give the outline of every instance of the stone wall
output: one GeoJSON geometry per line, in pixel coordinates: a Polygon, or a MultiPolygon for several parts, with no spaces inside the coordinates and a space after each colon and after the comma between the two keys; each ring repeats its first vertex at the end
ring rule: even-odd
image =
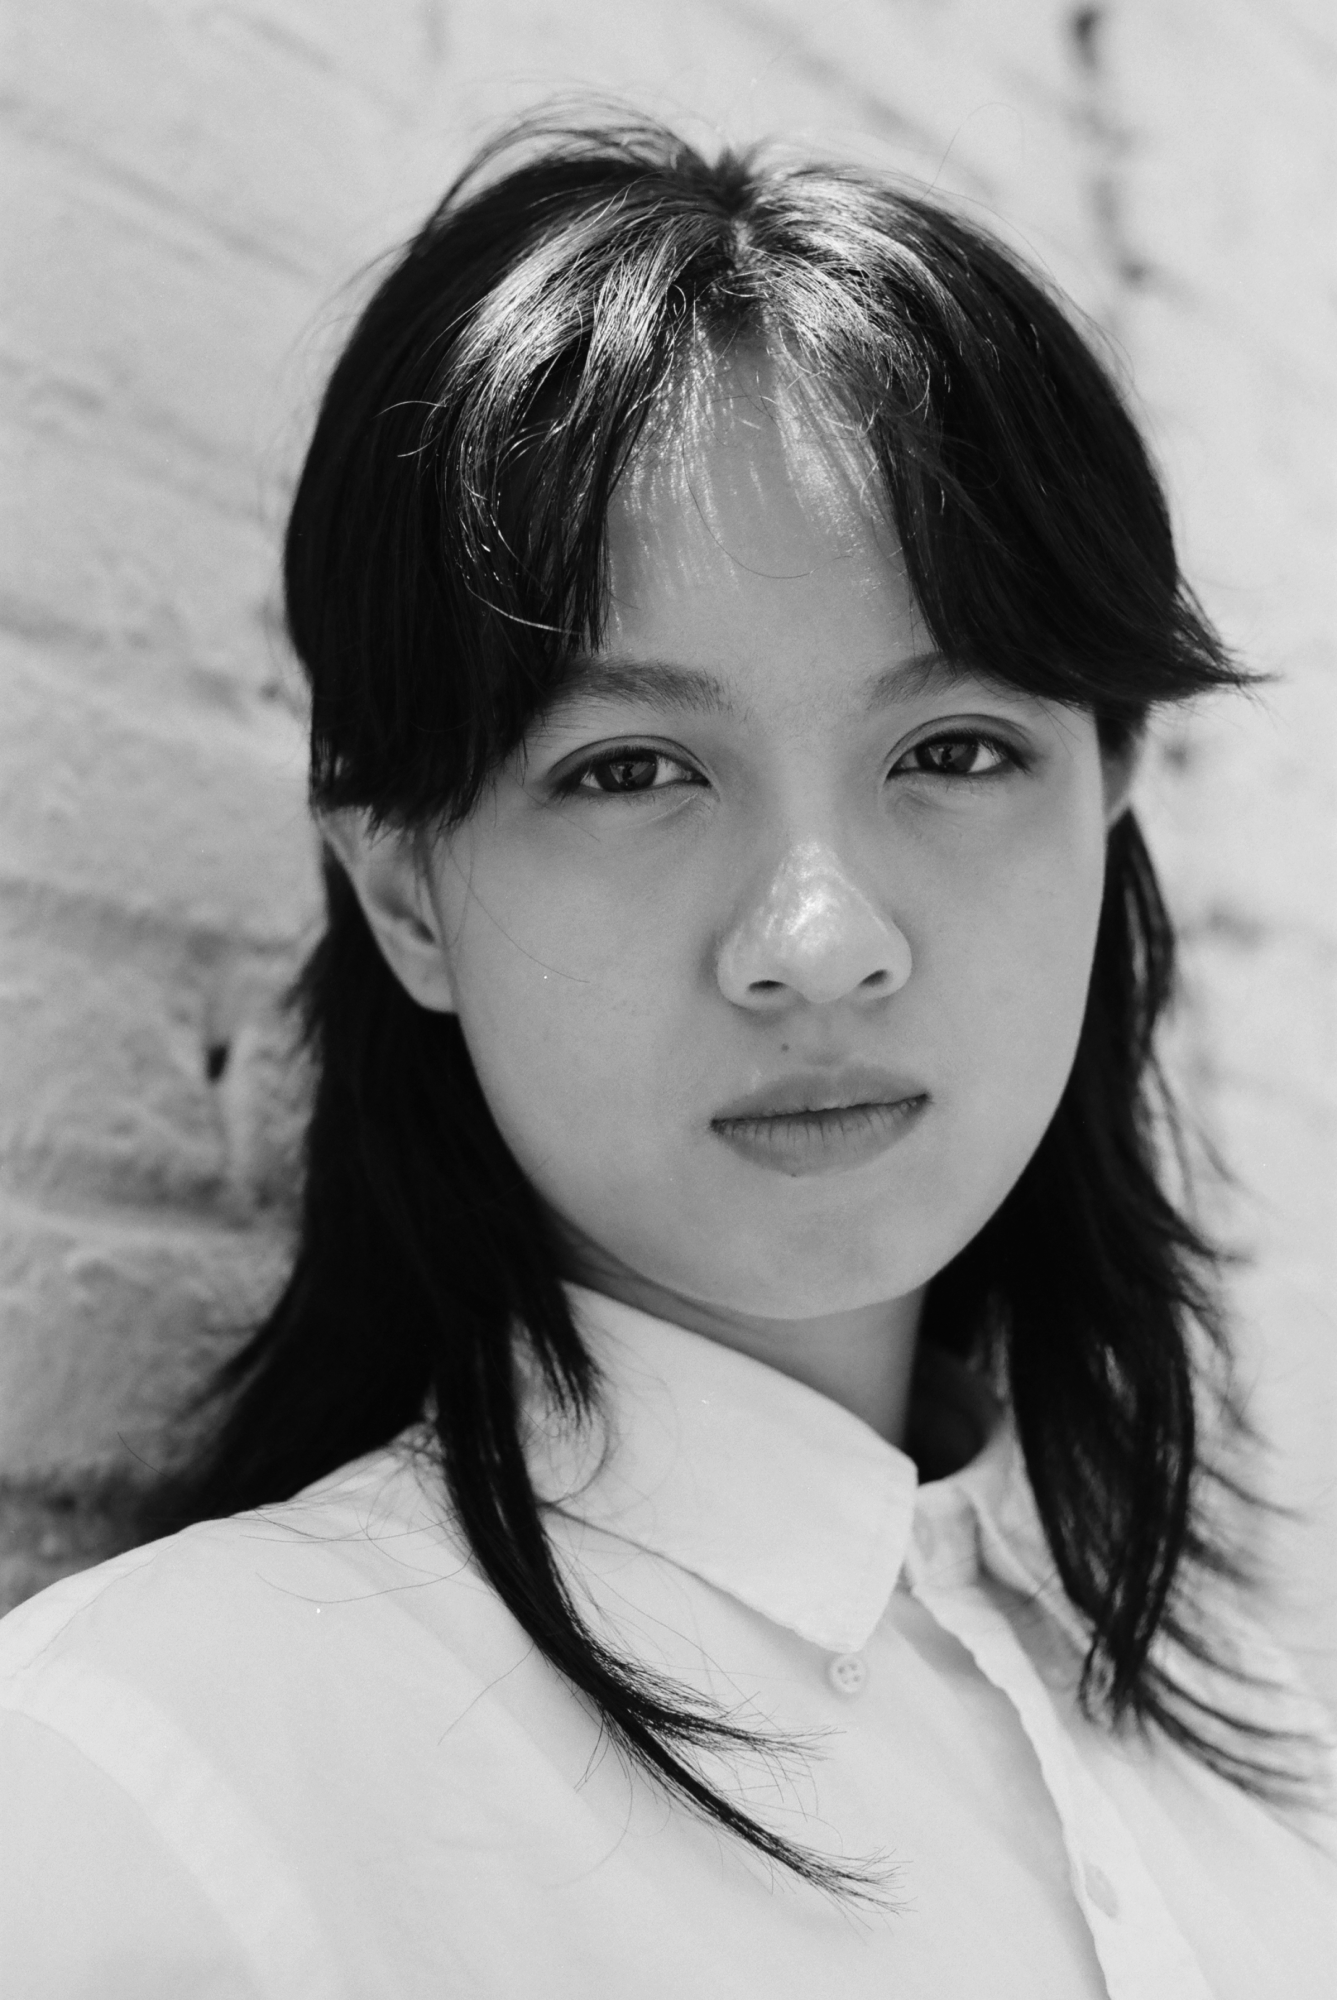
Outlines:
{"type": "Polygon", "coordinates": [[[5,566],[0,613],[4,684],[0,1136],[0,1585],[9,1601],[114,1543],[121,1497],[154,1459],[158,1417],[259,1306],[282,1266],[298,1104],[275,1004],[312,931],[315,857],[303,813],[300,705],[275,610],[277,528],[322,372],[363,287],[354,274],[414,225],[469,148],[503,114],[555,91],[613,90],[709,139],[771,133],[919,173],[1036,256],[1107,331],[1171,477],[1192,573],[1228,635],[1278,678],[1261,699],[1178,720],[1163,734],[1144,787],[1145,805],[1188,942],[1186,999],[1171,1047],[1198,1119],[1240,1170],[1224,1219],[1255,1260],[1236,1285],[1246,1371],[1275,1446],[1274,1483],[1307,1511],[1281,1538],[1289,1628],[1332,1688],[1337,1632],[1330,1588],[1334,1533],[1334,980],[1333,371],[1323,305],[1330,230],[1333,26],[1317,0],[1121,0],[1075,9],[1040,0],[616,0],[379,0],[99,0],[11,0],[6,29],[3,375],[5,566]]]}

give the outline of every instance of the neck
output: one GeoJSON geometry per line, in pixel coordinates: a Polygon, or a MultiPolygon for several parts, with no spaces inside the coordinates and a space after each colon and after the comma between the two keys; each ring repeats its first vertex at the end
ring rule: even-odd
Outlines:
{"type": "Polygon", "coordinates": [[[574,1258],[569,1275],[578,1283],[647,1313],[707,1337],[789,1375],[855,1414],[887,1441],[901,1448],[905,1443],[909,1398],[923,1292],[830,1315],[791,1320],[749,1315],[684,1296],[593,1253],[574,1258]]]}

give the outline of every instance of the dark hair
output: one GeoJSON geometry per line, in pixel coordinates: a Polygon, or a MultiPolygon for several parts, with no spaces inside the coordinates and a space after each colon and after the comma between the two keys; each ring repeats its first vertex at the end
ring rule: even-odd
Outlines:
{"type": "MultiPolygon", "coordinates": [[[[1243,682],[1180,578],[1165,502],[1143,444],[1108,374],[1041,281],[987,235],[916,191],[865,171],[701,155],[658,126],[523,130],[476,159],[379,283],[332,374],[290,516],[285,571],[289,632],[311,684],[311,796],[317,808],[363,808],[375,824],[438,828],[466,815],[488,773],[515,748],[576,650],[597,645],[604,611],[604,524],[609,495],[647,429],[671,422],[675,389],[744,341],[783,357],[855,427],[881,480],[920,609],[938,647],[1010,685],[1092,711],[1106,747],[1125,745],[1154,706],[1243,682]]],[[[866,1878],[783,1841],[702,1782],[690,1753],[757,1739],[606,1648],[582,1621],[557,1569],[521,1447],[513,1348],[516,1328],[563,1405],[589,1416],[599,1387],[569,1309],[550,1223],[495,1127],[455,1020],[417,1007],[386,967],[344,875],[327,862],[328,925],[299,983],[317,1081],[306,1147],[300,1238],[289,1283],[266,1321],[222,1372],[213,1440],[181,1480],[178,1519],[274,1503],[430,1414],[452,1507],[479,1568],[544,1657],[593,1705],[617,1743],[680,1798],[809,1880],[855,1892],[866,1878]]],[[[1286,1782],[1275,1733],[1204,1697],[1174,1663],[1218,1657],[1198,1582],[1242,1574],[1207,1505],[1201,1402],[1227,1350],[1215,1298],[1215,1253],[1161,1184],[1162,1115],[1152,1036],[1172,988],[1172,931],[1133,813],[1113,825],[1089,1001],[1070,1082],[1037,1152],[992,1220],[929,1288],[923,1338],[1003,1366],[1032,1488],[1063,1588],[1090,1630],[1081,1694],[1091,1714],[1156,1725],[1231,1779],[1262,1792],[1286,1782]]]]}

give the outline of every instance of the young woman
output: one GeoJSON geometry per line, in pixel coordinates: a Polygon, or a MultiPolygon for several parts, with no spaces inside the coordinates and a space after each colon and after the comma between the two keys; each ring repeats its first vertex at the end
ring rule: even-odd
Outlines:
{"type": "Polygon", "coordinates": [[[1152,1041],[1171,983],[1171,933],[1128,795],[1149,712],[1240,680],[1179,577],[1163,498],[1119,395],[1046,288],[977,228],[873,174],[703,159],[663,131],[515,137],[474,165],[383,279],[334,371],[293,508],[285,563],[290,634],[312,684],[312,798],[327,845],[328,926],[300,988],[316,1075],[296,1261],[274,1313],[224,1374],[214,1419],[170,1499],[180,1531],[48,1590],[5,1622],[0,1773],[14,1847],[4,1874],[6,1991],[55,1996],[889,1996],[1239,2000],[1320,1992],[1327,1977],[1316,1718],[1247,1615],[1231,1417],[1210,1252],[1160,1180],[1167,1130],[1152,1041]]]}

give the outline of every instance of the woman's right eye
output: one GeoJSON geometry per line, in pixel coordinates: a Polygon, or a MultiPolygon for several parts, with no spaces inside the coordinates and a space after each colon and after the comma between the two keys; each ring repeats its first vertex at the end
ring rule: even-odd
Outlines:
{"type": "Polygon", "coordinates": [[[612,751],[587,761],[562,780],[561,791],[568,796],[599,794],[627,796],[666,790],[683,783],[700,784],[699,774],[680,761],[661,752],[643,746],[612,751]]]}

